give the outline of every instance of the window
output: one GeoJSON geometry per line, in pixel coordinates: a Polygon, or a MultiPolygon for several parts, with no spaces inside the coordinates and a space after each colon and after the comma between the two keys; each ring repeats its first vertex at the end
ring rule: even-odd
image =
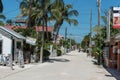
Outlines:
{"type": "Polygon", "coordinates": [[[17,49],[21,49],[21,42],[17,42],[17,49]]]}

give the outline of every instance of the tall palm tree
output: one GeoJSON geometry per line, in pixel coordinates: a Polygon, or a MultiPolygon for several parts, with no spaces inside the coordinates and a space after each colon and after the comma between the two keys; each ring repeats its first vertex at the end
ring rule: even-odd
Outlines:
{"type": "MultiPolygon", "coordinates": [[[[41,50],[40,50],[41,52],[40,52],[40,60],[42,62],[42,55],[43,55],[43,45],[44,45],[44,27],[46,26],[46,31],[47,31],[48,12],[49,12],[50,0],[35,0],[33,1],[35,4],[32,6],[32,14],[31,14],[31,18],[34,19],[36,26],[39,26],[42,25],[41,50]]],[[[26,12],[27,12],[27,11],[26,12]]],[[[29,11],[28,11],[29,12],[29,11]]],[[[28,14],[27,15],[28,15],[28,14]]],[[[37,33],[38,34],[38,33],[37,33]]],[[[38,35],[37,36],[38,36],[38,35]]],[[[48,37],[48,36],[47,36],[48,37]]]]}
{"type": "Polygon", "coordinates": [[[27,17],[27,21],[28,19],[27,23],[28,27],[34,26],[38,26],[42,25],[42,30],[43,28],[42,32],[42,36],[41,40],[42,42],[41,47],[41,51],[40,49],[41,53],[41,57],[40,55],[41,58],[43,51],[44,36],[44,26],[47,26],[47,18],[48,14],[47,16],[48,11],[48,7],[49,7],[50,0],[23,0],[20,5],[21,11],[21,16],[25,17],[23,16],[27,17]]]}
{"type": "MultiPolygon", "coordinates": [[[[65,5],[63,0],[53,0],[55,1],[47,0],[29,0],[31,1],[27,0],[23,0],[23,3],[22,1],[20,6],[22,15],[23,16],[28,16],[26,17],[30,19],[28,20],[33,20],[31,21],[35,23],[33,24],[37,23],[37,25],[42,25],[42,38],[41,42],[42,40],[41,49],[41,56],[39,57],[42,57],[43,52],[44,36],[44,26],[48,27],[47,26],[47,23],[49,19],[49,16],[51,16],[50,20],[51,19],[54,19],[56,21],[55,25],[54,30],[58,32],[57,33],[58,35],[61,24],[62,25],[64,21],[67,21],[69,24],[74,23],[72,24],[77,25],[78,22],[76,22],[78,21],[69,17],[73,15],[77,16],[78,14],[79,13],[75,10],[71,10],[71,11],[69,10],[73,7],[70,5],[65,5]],[[51,3],[52,1],[52,5],[51,3]],[[32,9],[31,7],[32,5],[32,9]]],[[[40,61],[42,61],[41,59],[40,61]]],[[[46,29],[47,31],[47,28],[46,29]]]]}
{"type": "MultiPolygon", "coordinates": [[[[65,21],[71,25],[72,24],[74,24],[76,26],[78,23],[79,22],[75,19],[71,18],[71,16],[78,16],[79,12],[78,14],[77,10],[70,10],[72,9],[72,5],[68,4],[69,5],[65,5],[63,0],[57,0],[53,3],[52,8],[54,9],[50,12],[52,12],[52,16],[56,21],[54,27],[54,31],[56,31],[56,35],[58,35],[60,29],[64,21],[65,21]]],[[[56,37],[55,40],[56,42],[56,37]]]]}
{"type": "MultiPolygon", "coordinates": [[[[40,0],[39,2],[38,0],[38,5],[37,3],[33,9],[34,14],[32,14],[32,17],[36,19],[34,20],[37,20],[37,23],[39,19],[39,21],[42,20],[42,22],[44,18],[44,26],[46,27],[47,37],[48,39],[48,32],[47,27],[48,17],[50,9],[50,3],[51,5],[50,0],[40,0]]],[[[39,25],[41,25],[40,23],[39,25]]]]}

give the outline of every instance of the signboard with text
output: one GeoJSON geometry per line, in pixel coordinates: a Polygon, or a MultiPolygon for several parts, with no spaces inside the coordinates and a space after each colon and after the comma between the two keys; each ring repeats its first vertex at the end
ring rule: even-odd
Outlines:
{"type": "Polygon", "coordinates": [[[35,38],[27,37],[26,39],[26,43],[33,45],[36,45],[36,39],[35,38]]]}
{"type": "Polygon", "coordinates": [[[113,28],[120,28],[120,7],[113,7],[113,28]]]}

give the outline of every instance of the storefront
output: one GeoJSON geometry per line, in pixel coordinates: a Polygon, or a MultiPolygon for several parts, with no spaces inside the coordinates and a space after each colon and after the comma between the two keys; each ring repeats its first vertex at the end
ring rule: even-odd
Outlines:
{"type": "Polygon", "coordinates": [[[110,46],[109,59],[109,67],[111,68],[118,69],[116,70],[120,71],[120,34],[116,34],[113,38],[111,38],[110,46]]]}
{"type": "Polygon", "coordinates": [[[24,51],[23,50],[23,42],[26,38],[12,30],[4,27],[0,26],[0,62],[4,61],[5,60],[5,56],[6,57],[10,54],[12,54],[12,59],[15,61],[19,60],[18,59],[18,50],[24,51]]]}

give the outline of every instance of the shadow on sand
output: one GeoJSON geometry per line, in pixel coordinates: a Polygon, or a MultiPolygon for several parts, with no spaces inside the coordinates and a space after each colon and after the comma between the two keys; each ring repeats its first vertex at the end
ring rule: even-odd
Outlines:
{"type": "MultiPolygon", "coordinates": [[[[106,66],[102,65],[110,74],[105,74],[106,77],[113,77],[117,80],[120,80],[120,72],[118,71],[116,70],[118,69],[107,68],[106,66]]],[[[97,64],[99,68],[99,65],[98,65],[96,60],[92,60],[93,64],[97,66],[97,64]]]]}
{"type": "Polygon", "coordinates": [[[90,61],[92,61],[94,65],[98,65],[97,61],[93,60],[90,61]]]}
{"type": "Polygon", "coordinates": [[[115,77],[117,79],[115,80],[120,80],[120,72],[115,69],[110,68],[106,68],[105,66],[105,69],[111,74],[109,75],[104,75],[110,77],[115,77]]]}
{"type": "Polygon", "coordinates": [[[53,58],[55,59],[50,59],[47,61],[52,63],[55,62],[69,62],[70,60],[62,58],[57,59],[59,58],[53,58]]]}

